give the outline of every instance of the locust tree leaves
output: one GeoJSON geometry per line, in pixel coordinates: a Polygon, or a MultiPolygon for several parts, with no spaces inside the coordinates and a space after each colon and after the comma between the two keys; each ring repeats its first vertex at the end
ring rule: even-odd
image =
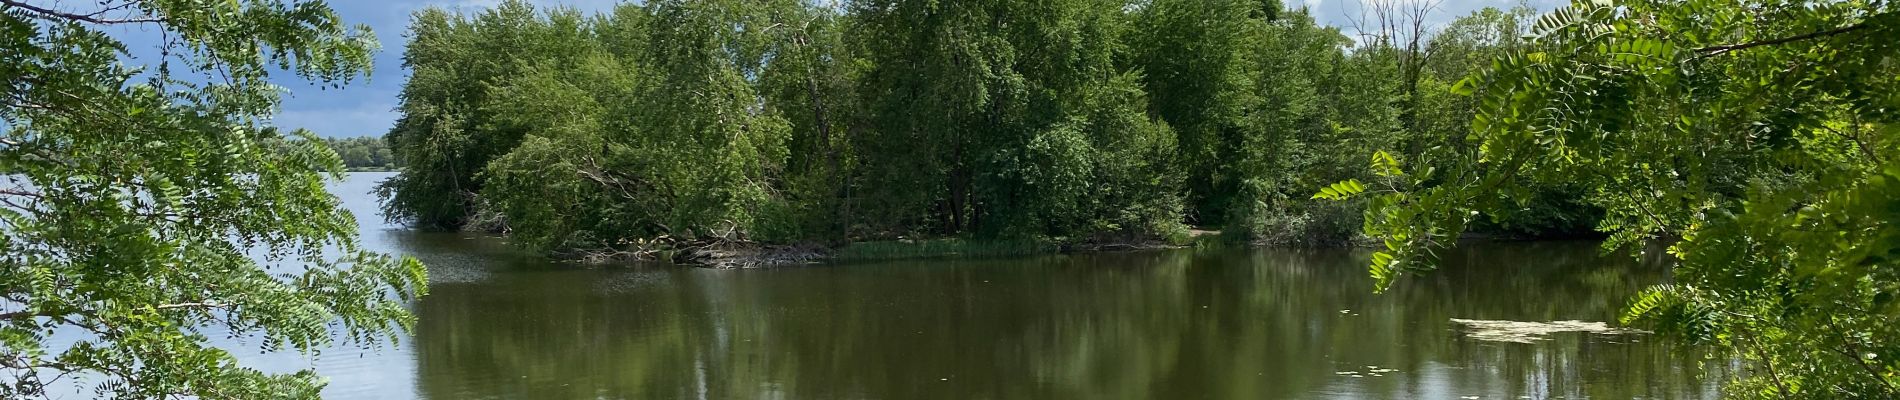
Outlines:
{"type": "Polygon", "coordinates": [[[1808,2],[1632,1],[1580,3],[1546,14],[1533,26],[1534,46],[1499,57],[1490,69],[1466,78],[1451,89],[1477,100],[1468,149],[1451,152],[1458,159],[1438,178],[1396,193],[1375,196],[1367,212],[1366,232],[1388,243],[1370,267],[1382,286],[1404,272],[1430,269],[1432,250],[1452,245],[1471,214],[1505,208],[1507,195],[1529,184],[1570,184],[1587,188],[1587,202],[1606,211],[1599,228],[1612,236],[1607,246],[1641,248],[1645,241],[1661,239],[1677,261],[1674,284],[1653,289],[1634,300],[1625,319],[1715,345],[1764,368],[1734,383],[1728,394],[1769,398],[1889,397],[1900,394],[1894,355],[1900,348],[1893,302],[1900,280],[1894,273],[1894,158],[1900,151],[1896,137],[1896,38],[1900,38],[1900,13],[1884,2],[1808,2]]]}
{"type": "Polygon", "coordinates": [[[367,30],[345,26],[323,2],[243,1],[239,2],[157,1],[53,2],[5,1],[0,9],[0,117],[0,168],[9,174],[0,185],[0,297],[0,365],[10,371],[11,381],[0,382],[0,398],[45,397],[49,387],[68,388],[82,375],[97,398],[315,398],[324,382],[312,372],[268,373],[240,365],[227,349],[207,346],[207,331],[252,338],[266,350],[316,351],[341,339],[361,343],[395,339],[414,322],[403,304],[426,291],[424,269],[414,260],[366,252],[357,246],[355,221],[323,187],[343,169],[342,160],[310,131],[281,132],[267,124],[281,90],[267,79],[286,71],[301,78],[341,85],[366,72],[374,41],[367,30]],[[164,36],[158,57],[131,58],[152,49],[130,49],[105,32],[119,29],[164,36]],[[76,340],[54,344],[54,336],[76,340]]]}

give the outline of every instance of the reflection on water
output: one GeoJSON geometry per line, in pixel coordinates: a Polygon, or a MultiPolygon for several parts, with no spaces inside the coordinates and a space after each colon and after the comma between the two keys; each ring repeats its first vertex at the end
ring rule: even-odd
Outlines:
{"type": "Polygon", "coordinates": [[[1386,294],[1371,295],[1363,253],[1337,250],[1180,251],[1032,257],[1002,260],[939,260],[734,271],[665,267],[582,269],[550,264],[513,253],[497,238],[392,229],[373,217],[374,199],[362,194],[382,174],[356,174],[335,189],[363,219],[366,243],[373,248],[416,255],[432,268],[432,294],[412,306],[420,319],[413,339],[380,352],[335,348],[310,363],[335,379],[328,393],[340,397],[459,399],[502,398],[573,399],[618,398],[956,399],[1333,398],[1709,398],[1726,369],[1654,337],[1563,334],[1533,345],[1471,341],[1459,335],[1449,318],[1612,321],[1630,294],[1667,277],[1661,267],[1596,256],[1589,242],[1479,245],[1450,253],[1445,269],[1405,281],[1386,294]]]}

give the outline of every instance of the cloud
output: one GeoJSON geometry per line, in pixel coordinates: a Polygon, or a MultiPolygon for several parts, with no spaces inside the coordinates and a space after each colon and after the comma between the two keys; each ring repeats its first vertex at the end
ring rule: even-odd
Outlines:
{"type": "Polygon", "coordinates": [[[1395,1],[1401,4],[1409,4],[1421,1],[1436,1],[1438,6],[1426,18],[1428,25],[1441,27],[1456,19],[1487,7],[1505,9],[1513,8],[1521,4],[1539,11],[1548,11],[1568,4],[1568,0],[1303,0],[1303,4],[1309,8],[1320,23],[1346,28],[1350,27],[1352,19],[1361,18],[1360,13],[1368,2],[1384,2],[1395,1]]]}
{"type": "Polygon", "coordinates": [[[370,99],[366,102],[346,107],[324,108],[311,107],[294,109],[288,107],[273,119],[273,124],[285,130],[307,129],[323,137],[335,137],[382,136],[392,127],[398,115],[395,110],[394,96],[388,96],[380,99],[370,99]]]}

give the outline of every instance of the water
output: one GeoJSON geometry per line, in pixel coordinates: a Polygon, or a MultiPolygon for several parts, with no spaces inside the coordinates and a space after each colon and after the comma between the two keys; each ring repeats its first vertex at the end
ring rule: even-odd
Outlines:
{"type": "Polygon", "coordinates": [[[360,173],[333,187],[361,220],[369,248],[418,256],[432,269],[433,293],[412,306],[420,319],[412,340],[378,348],[334,347],[313,358],[282,354],[248,357],[247,362],[272,370],[312,367],[333,380],[326,393],[334,398],[737,399],[1137,399],[1508,398],[1714,398],[1725,368],[1682,346],[1652,336],[1559,335],[1539,344],[1488,343],[1466,339],[1449,318],[1612,321],[1633,292],[1667,279],[1664,268],[1597,255],[1592,243],[1528,243],[1475,246],[1454,252],[1442,271],[1408,279],[1386,294],[1372,295],[1363,252],[1256,249],[1093,254],[985,260],[931,260],[730,271],[658,266],[588,269],[549,263],[515,253],[501,239],[454,233],[417,233],[381,223],[368,190],[388,173],[360,173]]]}

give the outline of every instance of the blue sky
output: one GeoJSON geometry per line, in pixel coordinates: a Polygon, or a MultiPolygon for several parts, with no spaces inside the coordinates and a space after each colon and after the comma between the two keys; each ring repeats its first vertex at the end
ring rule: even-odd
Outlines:
{"type": "MultiPolygon", "coordinates": [[[[501,0],[329,0],[330,5],[350,24],[367,24],[372,28],[383,48],[375,57],[375,68],[368,79],[354,82],[345,88],[326,90],[283,73],[277,83],[288,89],[281,112],[275,119],[277,125],[287,128],[305,128],[327,137],[380,136],[388,130],[396,118],[397,95],[407,75],[401,64],[401,55],[406,44],[405,29],[411,13],[430,6],[473,11],[496,5],[501,0]]],[[[1306,3],[1325,23],[1344,26],[1348,15],[1358,15],[1359,0],[1288,0],[1288,4],[1306,3]]],[[[1518,4],[1518,0],[1444,0],[1432,23],[1440,24],[1483,7],[1508,7],[1518,4]]],[[[536,4],[544,6],[561,5],[576,7],[584,11],[607,10],[621,0],[534,0],[536,4]]],[[[1532,0],[1531,5],[1546,10],[1566,2],[1562,0],[1532,0]]]]}

